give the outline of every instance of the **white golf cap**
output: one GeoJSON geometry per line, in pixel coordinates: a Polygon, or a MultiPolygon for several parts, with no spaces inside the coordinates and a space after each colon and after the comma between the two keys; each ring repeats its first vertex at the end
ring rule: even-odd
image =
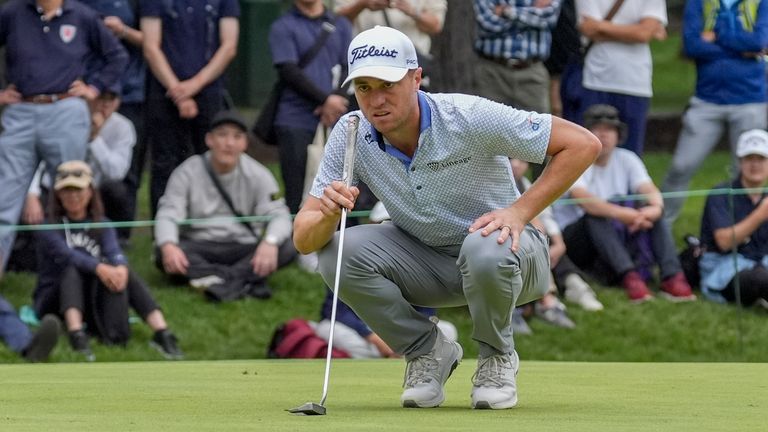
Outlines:
{"type": "Polygon", "coordinates": [[[755,129],[744,132],[740,135],[738,140],[736,153],[739,158],[749,155],[756,154],[768,158],[768,132],[761,129],[755,129]]]}
{"type": "Polygon", "coordinates": [[[399,82],[409,70],[418,68],[418,62],[414,45],[406,35],[395,29],[383,26],[376,26],[357,35],[350,44],[348,52],[348,68],[349,74],[342,85],[345,85],[352,80],[359,77],[370,77],[380,79],[389,82],[399,82]]]}

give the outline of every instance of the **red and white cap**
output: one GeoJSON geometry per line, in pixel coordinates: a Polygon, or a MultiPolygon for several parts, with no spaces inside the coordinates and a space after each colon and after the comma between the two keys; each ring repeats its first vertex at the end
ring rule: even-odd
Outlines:
{"type": "Polygon", "coordinates": [[[348,51],[348,68],[349,74],[343,84],[344,85],[356,78],[363,77],[370,77],[389,82],[399,82],[409,70],[419,68],[415,47],[409,38],[401,32],[393,28],[382,26],[376,26],[357,35],[350,44],[348,51]]]}

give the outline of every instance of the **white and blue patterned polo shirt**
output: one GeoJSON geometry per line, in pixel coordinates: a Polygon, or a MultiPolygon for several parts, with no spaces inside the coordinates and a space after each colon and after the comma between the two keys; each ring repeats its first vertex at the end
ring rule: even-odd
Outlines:
{"type": "MultiPolygon", "coordinates": [[[[552,122],[550,115],[518,110],[480,97],[458,94],[432,94],[419,92],[421,128],[418,146],[411,161],[388,144],[359,111],[354,112],[361,117],[356,145],[356,155],[353,173],[353,184],[363,180],[386,207],[394,224],[430,246],[460,245],[468,234],[468,227],[483,213],[510,206],[519,196],[512,174],[508,157],[538,163],[543,162],[549,142],[552,122]]],[[[339,121],[329,137],[322,162],[310,193],[315,197],[321,197],[326,186],[342,177],[348,113],[339,121]]]]}

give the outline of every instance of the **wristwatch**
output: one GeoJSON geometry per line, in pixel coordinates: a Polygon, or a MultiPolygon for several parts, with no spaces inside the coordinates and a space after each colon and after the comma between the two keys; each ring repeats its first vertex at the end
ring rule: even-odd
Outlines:
{"type": "Polygon", "coordinates": [[[263,241],[270,245],[277,246],[279,243],[277,236],[271,234],[267,234],[264,238],[264,240],[263,241]]]}

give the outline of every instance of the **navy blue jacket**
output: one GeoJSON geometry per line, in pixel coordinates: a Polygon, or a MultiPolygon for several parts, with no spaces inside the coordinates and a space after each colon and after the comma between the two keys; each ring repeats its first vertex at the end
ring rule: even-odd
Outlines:
{"type": "Polygon", "coordinates": [[[76,79],[80,79],[102,91],[111,88],[119,79],[128,61],[128,54],[114,35],[105,27],[97,13],[75,0],[64,0],[60,15],[55,16],[49,21],[42,20],[34,0],[11,0],[0,7],[0,46],[6,47],[6,83],[15,85],[23,96],[42,94],[65,93],[76,79]],[[87,74],[87,64],[94,58],[101,58],[104,62],[102,68],[87,74]]]}

